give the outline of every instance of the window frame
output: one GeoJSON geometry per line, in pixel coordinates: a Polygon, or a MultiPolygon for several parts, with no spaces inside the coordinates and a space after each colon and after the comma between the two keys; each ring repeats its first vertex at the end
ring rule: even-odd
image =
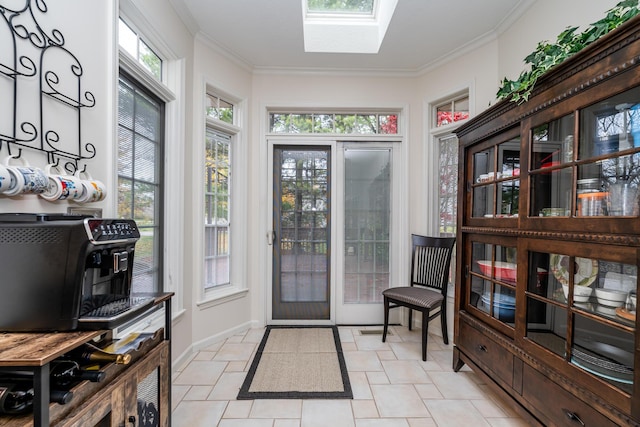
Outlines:
{"type": "MultiPolygon", "coordinates": [[[[182,275],[183,267],[184,216],[181,208],[184,200],[184,179],[182,171],[184,155],[185,103],[184,96],[182,92],[185,80],[185,59],[176,57],[166,43],[157,37],[152,25],[148,23],[131,0],[121,0],[114,7],[114,16],[121,17],[140,34],[144,35],[145,42],[161,57],[163,65],[162,75],[163,81],[158,80],[132,56],[119,46],[118,35],[119,19],[114,20],[114,48],[117,59],[114,76],[114,117],[118,110],[117,83],[121,69],[165,102],[164,119],[164,156],[162,160],[164,167],[164,178],[163,199],[173,201],[163,207],[164,222],[162,232],[165,241],[173,244],[162,247],[161,254],[164,266],[162,282],[164,292],[174,292],[172,307],[172,318],[176,319],[185,313],[182,275]]],[[[164,309],[135,322],[132,326],[128,324],[117,330],[116,334],[125,334],[132,330],[141,330],[148,327],[161,327],[164,323],[164,309]]],[[[117,139],[113,146],[113,158],[117,159],[117,139]]],[[[114,129],[117,129],[117,117],[114,118],[114,129]]],[[[115,198],[112,211],[117,211],[115,198]]]]}
{"type": "MultiPolygon", "coordinates": [[[[201,112],[203,119],[201,142],[195,153],[200,153],[199,161],[195,163],[193,179],[197,183],[202,182],[202,173],[205,169],[206,132],[210,129],[230,136],[230,169],[231,181],[229,185],[230,226],[229,245],[229,283],[222,285],[206,288],[205,277],[205,254],[206,245],[203,230],[206,225],[202,217],[205,205],[205,191],[197,191],[197,202],[200,209],[194,209],[194,227],[198,227],[198,235],[204,236],[199,240],[197,252],[194,258],[194,268],[200,273],[196,304],[200,309],[204,309],[244,297],[248,292],[246,267],[247,237],[246,227],[231,227],[232,224],[247,224],[247,205],[248,179],[245,174],[237,174],[232,171],[247,170],[248,166],[248,158],[246,143],[246,133],[243,127],[243,119],[247,114],[247,101],[213,85],[205,83],[201,96],[201,112]],[[208,98],[213,95],[233,105],[233,124],[212,117],[207,114],[208,98]]],[[[204,188],[198,184],[198,189],[204,188]]]]}

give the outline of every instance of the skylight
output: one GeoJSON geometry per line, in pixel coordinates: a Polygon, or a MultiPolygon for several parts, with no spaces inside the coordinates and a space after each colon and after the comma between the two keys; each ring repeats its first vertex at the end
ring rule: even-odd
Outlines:
{"type": "Polygon", "coordinates": [[[303,9],[304,47],[306,52],[331,53],[378,53],[398,0],[301,0],[303,9]]]}
{"type": "Polygon", "coordinates": [[[307,0],[307,10],[309,14],[320,13],[358,14],[373,15],[374,7],[374,0],[307,0]]]}

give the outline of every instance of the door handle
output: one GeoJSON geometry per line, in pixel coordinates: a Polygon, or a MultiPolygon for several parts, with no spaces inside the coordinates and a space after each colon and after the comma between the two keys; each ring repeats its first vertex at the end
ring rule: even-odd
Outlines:
{"type": "Polygon", "coordinates": [[[269,231],[268,231],[266,235],[267,239],[268,245],[273,245],[275,238],[275,231],[271,230],[269,231]]]}

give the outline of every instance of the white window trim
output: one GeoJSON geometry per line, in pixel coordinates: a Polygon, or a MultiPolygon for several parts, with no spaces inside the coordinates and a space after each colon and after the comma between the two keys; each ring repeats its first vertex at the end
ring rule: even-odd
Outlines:
{"type": "MultiPolygon", "coordinates": [[[[145,36],[144,38],[162,58],[163,62],[162,76],[165,81],[161,82],[156,79],[134,58],[127,52],[118,46],[118,19],[114,19],[115,46],[118,57],[116,65],[114,91],[114,123],[117,128],[118,77],[120,68],[128,73],[149,89],[165,103],[164,185],[164,241],[172,244],[165,244],[163,250],[163,291],[175,293],[172,304],[172,316],[174,320],[185,313],[183,275],[184,259],[183,255],[184,239],[183,235],[184,217],[182,207],[184,203],[184,179],[182,171],[184,163],[185,131],[186,110],[182,94],[186,94],[186,65],[184,59],[177,58],[157,35],[137,8],[130,0],[120,0],[116,7],[115,16],[124,18],[128,24],[145,36]]],[[[113,145],[113,158],[117,160],[117,140],[113,145]]],[[[114,198],[113,212],[117,211],[117,198],[114,198]]]]}
{"type": "MultiPolygon", "coordinates": [[[[196,108],[204,118],[201,131],[195,132],[202,137],[197,139],[199,143],[194,152],[193,182],[198,183],[202,181],[202,171],[204,167],[205,136],[207,128],[226,133],[231,136],[231,182],[230,205],[231,209],[230,224],[230,283],[206,289],[204,281],[204,263],[205,243],[203,237],[194,243],[193,271],[197,272],[195,281],[198,285],[196,306],[202,310],[245,297],[249,291],[246,278],[247,252],[247,236],[246,227],[242,225],[247,223],[247,174],[237,172],[248,170],[246,139],[246,131],[242,128],[243,118],[247,113],[247,102],[225,91],[205,82],[201,91],[200,108],[196,108]],[[234,105],[234,125],[205,115],[206,96],[207,92],[224,99],[234,105]]],[[[200,209],[194,209],[193,226],[193,236],[204,236],[203,229],[204,225],[201,214],[204,210],[204,191],[197,191],[194,198],[200,209]]],[[[204,188],[197,185],[198,189],[204,188]]]]}

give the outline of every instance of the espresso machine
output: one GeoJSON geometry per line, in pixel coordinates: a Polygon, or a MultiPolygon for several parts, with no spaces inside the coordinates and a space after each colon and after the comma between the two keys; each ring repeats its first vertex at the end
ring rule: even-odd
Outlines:
{"type": "Polygon", "coordinates": [[[130,219],[105,219],[80,215],[60,214],[0,213],[0,331],[19,332],[46,331],[67,331],[79,329],[108,329],[113,328],[133,318],[150,307],[155,300],[151,297],[138,297],[130,295],[135,245],[140,236],[136,223],[130,219]]]}

